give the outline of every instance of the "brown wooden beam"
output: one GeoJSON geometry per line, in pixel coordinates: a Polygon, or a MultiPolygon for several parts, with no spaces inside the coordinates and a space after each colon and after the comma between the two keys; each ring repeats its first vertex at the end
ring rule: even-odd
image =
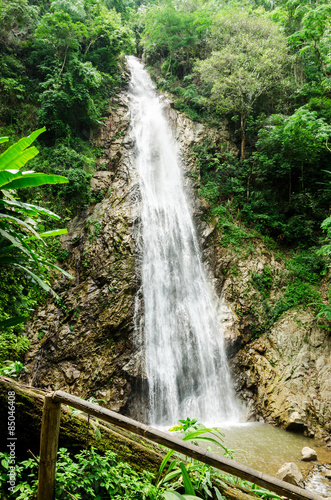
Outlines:
{"type": "Polygon", "coordinates": [[[56,465],[58,446],[59,433],[61,410],[61,403],[53,400],[52,394],[45,396],[44,402],[41,431],[40,454],[39,465],[37,500],[55,500],[55,483],[56,465]]]}
{"type": "MultiPolygon", "coordinates": [[[[314,493],[280,480],[274,477],[255,470],[242,464],[202,449],[196,446],[129,418],[95,404],[86,401],[62,391],[57,391],[53,393],[53,401],[57,403],[63,403],[75,408],[83,411],[97,418],[108,422],[114,425],[132,432],[148,439],[162,445],[221,470],[254,483],[278,494],[294,500],[322,500],[322,497],[314,493]]],[[[38,500],[44,500],[44,498],[38,498],[38,500]]]]}

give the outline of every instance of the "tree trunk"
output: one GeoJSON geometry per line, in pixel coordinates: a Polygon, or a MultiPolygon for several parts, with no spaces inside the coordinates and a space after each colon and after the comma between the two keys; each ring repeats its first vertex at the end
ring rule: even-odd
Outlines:
{"type": "Polygon", "coordinates": [[[325,64],[323,63],[321,55],[317,44],[317,40],[314,40],[314,51],[317,59],[321,67],[322,71],[324,75],[324,76],[328,77],[325,64]]]}
{"type": "Polygon", "coordinates": [[[246,124],[244,118],[244,116],[241,112],[241,147],[240,158],[242,161],[245,157],[245,126],[246,124]]]}
{"type": "MultiPolygon", "coordinates": [[[[128,462],[133,468],[139,471],[146,470],[157,474],[163,456],[157,447],[151,447],[150,441],[145,441],[142,437],[136,438],[132,434],[119,429],[111,429],[102,425],[98,425],[101,432],[101,439],[97,440],[91,426],[83,415],[70,416],[71,412],[62,404],[62,409],[59,446],[68,448],[76,453],[82,449],[92,446],[102,453],[107,449],[115,451],[122,461],[128,462]]],[[[27,460],[27,450],[31,449],[36,456],[40,447],[40,433],[44,398],[47,392],[27,385],[0,375],[0,410],[7,408],[8,391],[15,391],[16,411],[16,431],[18,438],[16,448],[16,454],[17,460],[27,460]]],[[[0,442],[0,451],[7,452],[7,411],[0,412],[0,436],[4,437],[0,442]]]]}

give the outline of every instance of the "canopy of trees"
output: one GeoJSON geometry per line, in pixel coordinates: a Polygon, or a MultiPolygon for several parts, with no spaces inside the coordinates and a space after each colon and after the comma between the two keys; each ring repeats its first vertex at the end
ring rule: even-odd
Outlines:
{"type": "Polygon", "coordinates": [[[205,145],[196,151],[200,167],[203,189],[214,203],[230,200],[234,210],[239,210],[244,220],[269,235],[287,244],[310,245],[318,241],[321,221],[328,215],[330,199],[330,180],[327,172],[330,160],[331,122],[331,21],[329,1],[300,0],[237,0],[201,2],[194,0],[167,0],[139,9],[140,15],[136,22],[142,32],[141,39],[146,63],[152,65],[160,87],[176,94],[175,107],[186,112],[193,118],[217,127],[221,121],[227,120],[237,141],[239,156],[230,158],[222,145],[205,145]]]}

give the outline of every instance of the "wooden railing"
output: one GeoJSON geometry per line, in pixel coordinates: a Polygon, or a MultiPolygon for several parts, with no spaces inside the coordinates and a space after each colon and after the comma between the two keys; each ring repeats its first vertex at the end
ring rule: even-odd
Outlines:
{"type": "Polygon", "coordinates": [[[287,498],[297,500],[307,499],[312,500],[322,500],[319,495],[290,484],[214,453],[205,450],[170,435],[109,410],[69,394],[62,391],[57,391],[45,396],[41,433],[40,456],[38,486],[38,500],[55,500],[55,477],[61,410],[61,403],[65,404],[126,430],[181,453],[218,469],[254,483],[287,498]]]}

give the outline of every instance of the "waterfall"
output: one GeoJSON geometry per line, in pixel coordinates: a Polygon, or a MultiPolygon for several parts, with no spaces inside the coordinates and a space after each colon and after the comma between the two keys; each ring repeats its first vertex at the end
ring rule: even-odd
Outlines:
{"type": "Polygon", "coordinates": [[[184,189],[178,152],[154,85],[142,64],[131,55],[127,60],[131,75],[129,93],[132,131],[135,143],[135,163],[139,174],[141,195],[142,282],[142,291],[144,314],[143,333],[146,371],[149,390],[149,424],[161,426],[176,425],[180,419],[197,417],[205,426],[238,421],[239,412],[231,381],[224,348],[223,334],[212,292],[201,259],[197,238],[184,189]]]}

